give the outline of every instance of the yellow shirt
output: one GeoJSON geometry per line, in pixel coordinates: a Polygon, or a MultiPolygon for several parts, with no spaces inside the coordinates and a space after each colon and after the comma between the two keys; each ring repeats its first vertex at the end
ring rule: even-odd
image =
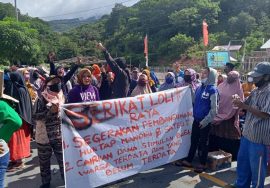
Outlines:
{"type": "Polygon", "coordinates": [[[250,83],[244,83],[243,82],[242,87],[244,93],[244,97],[246,98],[250,95],[251,91],[255,89],[256,87],[254,84],[250,83]]]}

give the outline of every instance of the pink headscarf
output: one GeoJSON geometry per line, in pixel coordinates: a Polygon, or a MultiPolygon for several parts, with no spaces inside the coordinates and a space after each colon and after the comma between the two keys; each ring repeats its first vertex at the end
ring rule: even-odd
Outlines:
{"type": "Polygon", "coordinates": [[[227,120],[238,114],[238,109],[234,109],[233,107],[232,100],[232,95],[238,94],[242,101],[243,99],[244,101],[244,96],[240,81],[240,74],[236,71],[233,71],[229,72],[227,81],[226,80],[218,86],[218,89],[220,97],[218,113],[214,119],[214,121],[222,121],[227,120]],[[235,81],[234,82],[229,84],[228,81],[228,79],[229,79],[234,79],[235,81]]]}
{"type": "Polygon", "coordinates": [[[43,97],[44,97],[46,101],[53,104],[57,105],[61,106],[60,105],[64,104],[65,100],[64,96],[62,91],[61,91],[58,93],[57,93],[50,91],[46,88],[42,93],[41,93],[43,97]]]}
{"type": "MultiPolygon", "coordinates": [[[[196,71],[193,69],[189,68],[189,69],[184,70],[189,72],[191,76],[191,84],[194,91],[199,87],[199,85],[196,81],[196,71]]],[[[176,87],[181,87],[188,86],[190,83],[188,83],[183,80],[184,81],[176,85],[176,87]]]]}

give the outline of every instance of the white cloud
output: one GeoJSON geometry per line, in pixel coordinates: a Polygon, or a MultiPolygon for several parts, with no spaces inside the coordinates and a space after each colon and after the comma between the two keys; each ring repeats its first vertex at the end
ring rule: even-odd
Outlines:
{"type": "MultiPolygon", "coordinates": [[[[122,4],[129,6],[139,1],[140,0],[17,0],[17,4],[18,8],[24,14],[29,13],[27,14],[33,17],[39,17],[45,20],[51,20],[67,18],[86,18],[92,16],[97,16],[109,13],[114,6],[115,2],[116,3],[126,2],[122,4]]],[[[14,0],[0,0],[0,2],[9,3],[14,4],[14,0]]]]}

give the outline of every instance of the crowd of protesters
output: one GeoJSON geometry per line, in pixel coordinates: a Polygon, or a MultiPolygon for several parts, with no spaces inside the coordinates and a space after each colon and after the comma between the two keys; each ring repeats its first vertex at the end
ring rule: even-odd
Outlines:
{"type": "Polygon", "coordinates": [[[24,68],[13,66],[1,73],[2,83],[0,95],[0,188],[3,187],[5,171],[17,171],[25,168],[24,162],[27,157],[31,156],[30,142],[32,138],[37,144],[42,188],[50,187],[51,175],[51,166],[50,162],[53,152],[56,157],[63,180],[64,176],[62,142],[60,112],[60,105],[67,103],[78,103],[137,96],[162,91],[179,87],[190,87],[192,95],[194,121],[192,126],[191,143],[190,149],[187,157],[173,164],[189,167],[193,167],[192,162],[198,150],[199,164],[194,168],[196,172],[201,173],[207,169],[207,160],[208,152],[222,150],[232,154],[233,160],[237,160],[237,174],[236,187],[263,187],[269,161],[270,131],[270,63],[264,62],[258,64],[253,71],[249,73],[246,82],[242,82],[240,73],[235,70],[233,64],[227,63],[224,70],[219,73],[214,68],[206,67],[197,72],[191,67],[182,70],[178,62],[174,63],[171,69],[165,74],[164,83],[160,83],[154,72],[147,68],[140,70],[135,67],[130,70],[127,66],[124,58],[113,58],[105,47],[100,43],[96,46],[103,54],[106,62],[101,66],[95,64],[90,67],[83,66],[79,57],[77,63],[67,71],[61,66],[56,67],[54,52],[49,52],[47,63],[50,67],[50,72],[41,67],[35,68],[28,67],[24,68]]]}

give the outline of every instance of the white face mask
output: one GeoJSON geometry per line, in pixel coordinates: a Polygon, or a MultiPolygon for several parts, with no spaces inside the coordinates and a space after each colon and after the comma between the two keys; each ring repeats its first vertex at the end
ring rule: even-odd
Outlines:
{"type": "Polygon", "coordinates": [[[253,82],[253,78],[252,77],[248,77],[247,81],[250,83],[253,82]]]}
{"type": "Polygon", "coordinates": [[[202,83],[206,83],[207,79],[208,78],[203,78],[205,79],[201,79],[201,81],[202,83]]]}

